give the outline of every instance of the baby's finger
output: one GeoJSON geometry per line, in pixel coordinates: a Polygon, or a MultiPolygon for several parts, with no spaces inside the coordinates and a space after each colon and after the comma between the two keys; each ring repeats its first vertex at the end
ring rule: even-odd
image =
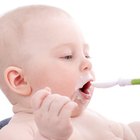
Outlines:
{"type": "Polygon", "coordinates": [[[48,96],[46,97],[48,98],[45,98],[43,103],[42,104],[41,110],[45,113],[46,111],[47,115],[49,111],[51,107],[51,106],[57,97],[57,94],[52,94],[48,96]]]}
{"type": "Polygon", "coordinates": [[[46,86],[46,88],[39,90],[32,96],[31,105],[33,108],[34,109],[36,110],[39,109],[43,102],[46,97],[50,94],[51,94],[51,92],[50,88],[47,88],[46,86]]]}
{"type": "Polygon", "coordinates": [[[55,97],[57,98],[53,98],[55,99],[51,102],[48,112],[49,110],[49,113],[53,116],[57,116],[55,117],[59,116],[60,113],[63,108],[63,106],[66,106],[64,105],[71,101],[70,98],[69,98],[65,96],[61,96],[56,94],[55,97]]]}
{"type": "Polygon", "coordinates": [[[73,111],[77,106],[77,104],[75,102],[71,101],[69,102],[63,106],[63,109],[61,111],[59,115],[60,119],[66,120],[67,122],[67,118],[68,120],[71,116],[73,111]]]}

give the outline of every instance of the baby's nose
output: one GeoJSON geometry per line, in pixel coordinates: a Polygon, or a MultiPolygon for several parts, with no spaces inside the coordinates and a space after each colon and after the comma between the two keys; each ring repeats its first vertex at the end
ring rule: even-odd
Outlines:
{"type": "Polygon", "coordinates": [[[90,71],[92,68],[92,63],[88,60],[90,59],[84,58],[81,63],[80,68],[81,73],[82,72],[86,71],[90,71]]]}

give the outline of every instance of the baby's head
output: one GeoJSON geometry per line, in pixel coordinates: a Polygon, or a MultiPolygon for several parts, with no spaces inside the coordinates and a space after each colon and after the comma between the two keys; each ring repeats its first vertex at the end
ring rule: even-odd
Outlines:
{"type": "MultiPolygon", "coordinates": [[[[46,87],[50,87],[53,93],[58,93],[62,95],[67,96],[72,99],[75,97],[76,92],[79,92],[83,86],[83,85],[87,83],[83,90],[88,92],[86,88],[89,87],[89,81],[95,79],[91,70],[91,64],[88,59],[89,57],[89,49],[79,29],[74,22],[71,16],[62,10],[54,7],[37,5],[35,6],[29,6],[17,9],[13,11],[8,13],[0,18],[0,30],[1,28],[0,37],[0,84],[1,88],[12,104],[13,104],[17,107],[24,108],[30,108],[30,100],[33,93],[39,89],[46,87]]],[[[85,98],[86,104],[89,102],[85,98]]],[[[85,94],[81,97],[84,98],[85,94]]]]}

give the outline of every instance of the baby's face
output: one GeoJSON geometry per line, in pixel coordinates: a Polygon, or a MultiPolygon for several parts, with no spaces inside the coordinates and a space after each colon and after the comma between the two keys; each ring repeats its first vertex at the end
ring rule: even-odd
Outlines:
{"type": "Polygon", "coordinates": [[[26,29],[24,36],[23,45],[25,45],[27,50],[24,51],[30,51],[31,57],[27,63],[27,68],[26,66],[25,73],[27,76],[28,80],[31,85],[33,92],[41,88],[50,87],[52,91],[52,93],[56,93],[62,95],[67,96],[79,104],[79,108],[83,109],[88,103],[90,101],[93,90],[93,88],[91,88],[90,81],[94,80],[94,76],[92,71],[92,67],[89,56],[89,48],[84,39],[81,33],[77,27],[71,19],[56,18],[51,20],[45,19],[41,19],[37,21],[33,21],[27,24],[26,29]]]}

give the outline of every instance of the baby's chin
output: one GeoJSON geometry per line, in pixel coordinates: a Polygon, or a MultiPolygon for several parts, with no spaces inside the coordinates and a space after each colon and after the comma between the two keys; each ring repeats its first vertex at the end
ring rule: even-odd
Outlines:
{"type": "Polygon", "coordinates": [[[87,104],[82,105],[84,104],[80,105],[82,104],[78,104],[78,105],[73,111],[71,115],[71,118],[77,117],[81,115],[84,110],[86,109],[87,105],[87,104]]]}

